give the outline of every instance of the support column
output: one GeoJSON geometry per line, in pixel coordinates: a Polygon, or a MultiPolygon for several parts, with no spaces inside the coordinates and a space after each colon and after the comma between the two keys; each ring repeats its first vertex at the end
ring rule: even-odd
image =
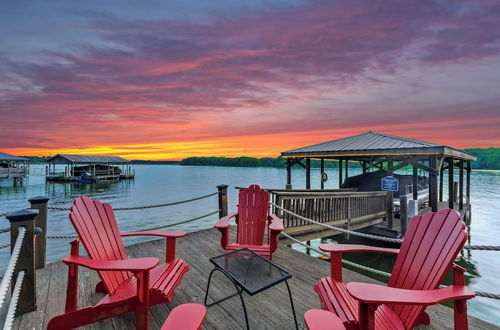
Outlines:
{"type": "Polygon", "coordinates": [[[362,167],[362,172],[364,175],[367,171],[367,169],[366,162],[362,161],[361,163],[362,167]]]}
{"type": "Polygon", "coordinates": [[[449,191],[448,198],[448,207],[453,210],[454,206],[454,161],[453,157],[449,157],[448,160],[448,193],[449,191]]]}
{"type": "Polygon", "coordinates": [[[306,158],[306,189],[311,189],[311,173],[310,171],[311,167],[310,162],[310,158],[306,158]]]}
{"type": "Polygon", "coordinates": [[[462,210],[463,210],[463,206],[464,188],[464,160],[460,160],[459,165],[459,209],[462,210]]]}
{"type": "Polygon", "coordinates": [[[418,198],[418,173],[416,165],[413,165],[412,167],[413,171],[412,178],[412,184],[413,200],[417,200],[418,198]]]}
{"type": "Polygon", "coordinates": [[[286,171],[287,169],[287,183],[285,188],[288,189],[292,189],[291,178],[291,174],[292,160],[291,158],[287,158],[286,171]]]}
{"type": "Polygon", "coordinates": [[[342,167],[343,163],[343,160],[341,159],[339,159],[338,162],[339,181],[339,189],[341,188],[343,181],[343,168],[342,170],[343,166],[342,167]]]}
{"type": "Polygon", "coordinates": [[[349,164],[347,158],[345,161],[345,179],[347,179],[349,175],[349,164]]]}
{"type": "Polygon", "coordinates": [[[429,174],[429,201],[432,213],[433,212],[437,212],[438,210],[438,186],[437,177],[438,173],[437,164],[437,156],[431,156],[429,160],[429,165],[430,169],[429,174]]]}
{"type": "Polygon", "coordinates": [[[471,194],[470,194],[471,176],[471,161],[467,161],[467,165],[466,180],[466,202],[469,207],[470,207],[470,198],[471,194]]]}
{"type": "MultiPolygon", "coordinates": [[[[393,191],[389,191],[387,192],[388,196],[388,202],[387,200],[388,211],[388,227],[392,229],[393,228],[394,208],[394,199],[393,195],[394,195],[393,191]]],[[[392,176],[393,174],[392,168],[393,166],[393,162],[392,160],[388,160],[387,165],[387,170],[388,176],[392,176]]]]}
{"type": "Polygon", "coordinates": [[[441,166],[440,170],[439,171],[439,201],[442,202],[443,200],[443,193],[444,183],[443,185],[444,177],[444,166],[441,166]]]}
{"type": "Polygon", "coordinates": [[[324,172],[324,158],[321,158],[320,167],[320,177],[321,189],[324,189],[324,182],[322,178],[322,176],[324,172]]]}

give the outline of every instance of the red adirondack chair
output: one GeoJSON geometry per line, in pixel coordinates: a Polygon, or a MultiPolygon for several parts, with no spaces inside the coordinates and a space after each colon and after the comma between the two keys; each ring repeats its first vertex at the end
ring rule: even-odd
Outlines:
{"type": "Polygon", "coordinates": [[[308,330],[345,330],[345,327],[342,321],[336,315],[331,312],[323,310],[308,310],[304,315],[304,320],[308,330]]]}
{"type": "Polygon", "coordinates": [[[466,242],[467,236],[465,225],[460,219],[460,215],[454,210],[445,209],[434,213],[430,212],[412,218],[400,249],[395,249],[343,244],[321,244],[320,249],[331,254],[331,277],[322,278],[313,287],[318,294],[323,309],[333,312],[340,317],[347,329],[413,329],[416,324],[430,324],[430,319],[425,310],[426,306],[449,300],[454,300],[454,315],[455,329],[467,329],[466,300],[475,297],[474,292],[464,286],[464,269],[452,263],[466,242]],[[373,252],[395,254],[397,258],[387,286],[353,282],[346,284],[342,283],[342,255],[346,252],[373,252]],[[453,285],[443,288],[438,288],[446,274],[453,267],[453,285]]]}
{"type": "Polygon", "coordinates": [[[278,245],[277,241],[279,235],[284,229],[282,219],[278,218],[275,214],[269,213],[269,193],[261,188],[257,185],[252,185],[247,188],[243,189],[239,192],[238,207],[238,211],[220,219],[214,226],[222,233],[221,244],[222,248],[227,252],[243,248],[248,248],[260,255],[272,259],[272,253],[276,250],[278,245]],[[229,243],[229,220],[234,217],[236,219],[237,227],[237,239],[236,243],[229,243]],[[267,244],[264,244],[264,237],[266,226],[268,227],[267,244]]]}
{"type": "Polygon", "coordinates": [[[170,313],[167,319],[160,330],[197,330],[201,329],[201,325],[205,319],[206,313],[206,307],[200,304],[191,303],[187,303],[182,305],[175,307],[170,313]]]}
{"type": "Polygon", "coordinates": [[[148,329],[149,323],[149,306],[171,301],[175,289],[181,282],[184,275],[189,269],[188,265],[182,260],[175,257],[176,238],[186,236],[183,231],[164,231],[160,230],[130,233],[120,233],[111,205],[94,200],[87,197],[76,198],[71,209],[69,217],[79,237],[71,243],[71,255],[62,260],[69,266],[67,286],[65,313],[55,317],[48,324],[48,330],[70,329],[134,311],[136,312],[136,329],[148,329]],[[166,263],[159,264],[159,258],[140,258],[128,259],[121,236],[138,236],[140,235],[166,237],[166,263]],[[78,289],[78,266],[86,267],[97,271],[101,280],[96,287],[96,291],[107,294],[94,306],[77,309],[78,289]],[[81,240],[89,257],[79,256],[79,244],[81,240]]]}

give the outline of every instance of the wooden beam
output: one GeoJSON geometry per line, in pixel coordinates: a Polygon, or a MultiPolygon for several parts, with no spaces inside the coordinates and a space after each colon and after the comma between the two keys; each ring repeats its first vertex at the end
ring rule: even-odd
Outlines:
{"type": "Polygon", "coordinates": [[[345,179],[347,179],[349,175],[348,176],[349,172],[349,164],[347,158],[345,161],[345,179]]]}
{"type": "Polygon", "coordinates": [[[338,163],[339,182],[339,188],[341,188],[343,181],[343,169],[342,171],[343,160],[339,160],[338,163]]]}
{"type": "Polygon", "coordinates": [[[408,161],[404,161],[400,162],[398,165],[392,166],[391,166],[387,169],[389,170],[393,173],[398,170],[410,164],[410,162],[408,161]]]}
{"type": "Polygon", "coordinates": [[[324,172],[324,158],[321,158],[320,165],[320,177],[321,189],[324,189],[324,182],[322,178],[322,176],[324,172]]]}
{"type": "Polygon", "coordinates": [[[310,158],[306,158],[306,189],[310,189],[311,187],[311,174],[310,170],[311,166],[310,162],[310,158]]]}
{"type": "Polygon", "coordinates": [[[442,202],[443,200],[443,193],[444,183],[443,185],[444,179],[444,167],[443,165],[440,169],[439,180],[439,201],[442,202]]]}
{"type": "Polygon", "coordinates": [[[467,161],[467,165],[466,178],[466,202],[469,207],[470,205],[470,194],[471,176],[471,161],[467,161]]]}
{"type": "Polygon", "coordinates": [[[416,200],[418,199],[418,173],[417,168],[414,164],[412,167],[413,171],[412,176],[412,185],[413,199],[416,200]]]}
{"type": "Polygon", "coordinates": [[[462,210],[463,210],[463,206],[464,188],[464,162],[465,161],[461,160],[459,162],[459,209],[462,210]]]}
{"type": "Polygon", "coordinates": [[[438,210],[438,186],[437,177],[438,171],[436,170],[437,162],[437,156],[431,156],[429,160],[429,168],[434,170],[429,171],[429,201],[432,213],[433,212],[437,212],[438,210]]]}
{"type": "Polygon", "coordinates": [[[361,164],[362,168],[362,172],[364,175],[367,171],[367,166],[366,162],[362,161],[358,162],[361,164]]]}
{"type": "Polygon", "coordinates": [[[448,159],[449,168],[448,169],[448,193],[449,191],[448,198],[448,207],[451,209],[455,208],[454,207],[454,160],[451,156],[448,159]]]}

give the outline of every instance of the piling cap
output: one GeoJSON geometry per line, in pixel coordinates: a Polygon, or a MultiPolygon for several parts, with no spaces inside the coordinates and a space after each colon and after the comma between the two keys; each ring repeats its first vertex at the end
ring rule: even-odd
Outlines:
{"type": "Polygon", "coordinates": [[[8,214],[6,217],[11,223],[16,222],[27,221],[34,220],[35,218],[38,214],[38,210],[32,210],[24,209],[26,210],[22,210],[12,213],[8,214]]]}
{"type": "Polygon", "coordinates": [[[28,200],[32,205],[35,204],[39,204],[46,203],[48,202],[50,198],[43,196],[36,196],[38,197],[34,197],[28,200]]]}

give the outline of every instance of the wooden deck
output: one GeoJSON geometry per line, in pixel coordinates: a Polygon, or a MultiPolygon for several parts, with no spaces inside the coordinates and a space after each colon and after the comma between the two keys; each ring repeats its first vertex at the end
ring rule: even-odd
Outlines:
{"type": "MultiPolygon", "coordinates": [[[[158,305],[151,308],[151,329],[159,329],[173,307],[186,302],[203,302],[208,275],[212,268],[209,258],[222,253],[219,242],[220,234],[214,229],[192,233],[178,241],[177,254],[188,263],[191,269],[185,276],[182,285],[175,291],[173,303],[158,305]]],[[[321,307],[312,286],[319,278],[328,275],[330,271],[328,263],[281,245],[273,257],[274,261],[292,273],[293,277],[290,282],[296,310],[300,325],[304,329],[303,315],[306,310],[321,307]]],[[[67,267],[59,261],[48,265],[43,269],[37,271],[37,289],[38,311],[24,315],[16,319],[13,329],[45,329],[48,321],[55,315],[64,312],[65,292],[67,277],[67,267]]],[[[253,297],[246,295],[245,299],[249,315],[251,329],[293,329],[294,325],[285,284],[280,284],[253,297]]],[[[235,297],[220,304],[208,308],[207,318],[204,324],[203,329],[243,329],[244,321],[241,302],[235,297]]],[[[79,306],[95,304],[103,295],[94,293],[93,289],[99,280],[95,272],[80,268],[79,306]]],[[[442,304],[428,308],[431,319],[431,326],[418,326],[417,329],[453,329],[453,311],[442,304]]],[[[156,240],[127,247],[129,257],[139,257],[154,256],[164,259],[165,247],[164,240],[156,240]]],[[[88,326],[83,329],[131,329],[135,327],[134,313],[131,313],[88,326]]],[[[212,280],[211,294],[214,299],[234,290],[231,283],[218,273],[212,280]]],[[[377,282],[349,270],[344,270],[344,280],[351,281],[377,282]]],[[[498,329],[494,325],[471,317],[469,325],[471,329],[498,329]]]]}

